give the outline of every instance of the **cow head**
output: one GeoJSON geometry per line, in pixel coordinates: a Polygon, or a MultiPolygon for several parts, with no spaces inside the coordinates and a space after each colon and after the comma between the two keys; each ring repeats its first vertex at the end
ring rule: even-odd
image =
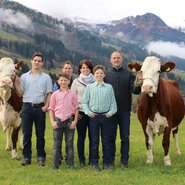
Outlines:
{"type": "Polygon", "coordinates": [[[20,62],[15,65],[13,60],[10,58],[2,58],[0,61],[0,99],[3,103],[7,102],[11,95],[11,90],[13,87],[13,81],[12,79],[15,74],[16,70],[22,69],[21,68],[24,62],[20,62]]]}
{"type": "Polygon", "coordinates": [[[139,82],[139,85],[141,85],[141,91],[147,94],[151,97],[153,97],[154,92],[156,94],[157,92],[160,75],[161,72],[168,72],[172,70],[175,66],[175,63],[171,62],[168,62],[162,65],[161,64],[160,59],[154,56],[150,56],[145,59],[142,65],[137,63],[132,63],[128,64],[128,67],[134,72],[138,72],[137,76],[136,77],[136,83],[139,82]]]}

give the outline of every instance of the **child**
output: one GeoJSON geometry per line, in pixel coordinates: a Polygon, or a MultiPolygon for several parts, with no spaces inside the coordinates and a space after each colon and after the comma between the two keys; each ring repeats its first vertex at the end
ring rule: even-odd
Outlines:
{"type": "Polygon", "coordinates": [[[84,112],[91,118],[90,121],[89,126],[90,130],[91,144],[90,148],[91,150],[91,163],[95,171],[96,170],[100,170],[98,162],[99,158],[99,145],[100,129],[101,131],[101,136],[103,151],[103,169],[107,169],[110,168],[111,161],[110,156],[109,136],[111,135],[110,133],[112,130],[112,123],[110,117],[117,112],[117,107],[113,89],[111,85],[104,82],[103,80],[105,76],[105,67],[101,65],[96,65],[93,71],[94,75],[96,81],[94,83],[87,85],[83,98],[82,105],[84,112]]]}
{"type": "Polygon", "coordinates": [[[52,168],[56,170],[59,169],[60,164],[61,150],[62,145],[63,133],[65,134],[66,150],[66,161],[68,165],[69,168],[73,169],[74,167],[74,149],[73,142],[74,138],[75,126],[77,122],[78,116],[78,102],[76,94],[69,89],[68,86],[70,82],[70,78],[69,74],[65,73],[60,73],[59,75],[58,84],[60,85],[60,89],[54,92],[51,97],[50,101],[49,110],[50,119],[53,129],[54,142],[53,155],[54,167],[52,168]]]}

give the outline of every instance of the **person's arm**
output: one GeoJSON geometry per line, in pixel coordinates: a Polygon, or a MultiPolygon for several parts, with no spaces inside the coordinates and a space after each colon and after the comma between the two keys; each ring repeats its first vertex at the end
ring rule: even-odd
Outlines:
{"type": "Polygon", "coordinates": [[[113,88],[111,85],[110,92],[110,96],[111,100],[109,101],[111,101],[110,105],[110,109],[109,112],[108,112],[105,114],[108,119],[110,117],[117,112],[117,106],[115,97],[113,88]]]}
{"type": "Polygon", "coordinates": [[[75,115],[74,122],[73,120],[71,126],[70,124],[70,129],[74,129],[76,125],[78,120],[79,109],[78,107],[75,111],[75,115]]]}
{"type": "Polygon", "coordinates": [[[132,93],[137,94],[139,94],[141,92],[141,88],[139,84],[139,87],[138,84],[135,83],[136,77],[135,75],[131,73],[130,81],[130,85],[132,93]]]}
{"type": "Polygon", "coordinates": [[[44,106],[42,107],[42,111],[45,112],[46,112],[49,106],[49,104],[51,96],[52,93],[48,93],[46,97],[44,106]]]}
{"type": "Polygon", "coordinates": [[[50,109],[49,112],[50,120],[51,124],[54,129],[58,128],[58,126],[54,118],[54,111],[50,109]]]}
{"type": "Polygon", "coordinates": [[[83,108],[84,113],[90,117],[93,117],[94,115],[94,113],[90,110],[89,106],[90,96],[90,90],[88,84],[85,90],[81,104],[82,106],[82,110],[83,108]]]}
{"type": "Polygon", "coordinates": [[[23,92],[20,86],[20,79],[19,78],[15,76],[14,80],[12,81],[14,81],[14,85],[15,91],[18,97],[22,97],[23,96],[23,92]]]}

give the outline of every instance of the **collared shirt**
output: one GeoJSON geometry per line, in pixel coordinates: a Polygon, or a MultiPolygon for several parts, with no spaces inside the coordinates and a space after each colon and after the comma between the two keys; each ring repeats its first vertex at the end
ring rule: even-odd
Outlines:
{"type": "Polygon", "coordinates": [[[77,97],[75,93],[69,89],[68,91],[64,92],[59,89],[60,90],[55,91],[51,96],[50,100],[50,104],[48,110],[52,110],[57,118],[59,118],[63,121],[71,117],[75,112],[78,107],[78,102],[77,97]]]}
{"type": "Polygon", "coordinates": [[[46,97],[48,93],[52,92],[52,81],[49,75],[45,73],[41,72],[37,75],[33,75],[31,71],[28,72],[24,74],[20,77],[20,86],[23,92],[23,102],[40,103],[45,101],[45,97],[46,97]]]}
{"type": "Polygon", "coordinates": [[[93,83],[87,86],[83,97],[82,103],[82,107],[86,115],[91,116],[93,112],[96,113],[105,113],[105,112],[111,116],[117,112],[117,107],[113,89],[111,85],[107,83],[104,83],[100,84],[96,82],[93,83]]]}

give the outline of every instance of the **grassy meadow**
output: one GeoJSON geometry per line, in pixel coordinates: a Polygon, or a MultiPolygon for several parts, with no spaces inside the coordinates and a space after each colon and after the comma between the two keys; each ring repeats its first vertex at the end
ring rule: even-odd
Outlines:
{"type": "MultiPolygon", "coordinates": [[[[131,118],[130,152],[129,169],[122,169],[119,162],[120,156],[119,152],[120,150],[120,146],[119,133],[117,139],[117,143],[116,166],[110,170],[103,170],[99,172],[95,172],[89,165],[84,168],[80,168],[77,157],[76,140],[77,133],[75,133],[75,162],[76,170],[68,170],[64,160],[60,169],[61,170],[55,171],[52,168],[53,165],[52,160],[52,148],[53,144],[52,129],[47,116],[46,142],[47,162],[45,167],[41,167],[37,165],[36,151],[35,146],[35,134],[33,134],[32,145],[33,153],[32,164],[28,166],[21,166],[21,161],[17,161],[11,160],[11,152],[4,151],[5,145],[5,134],[0,129],[0,185],[37,185],[35,184],[44,185],[108,185],[170,185],[185,185],[185,121],[182,122],[179,131],[179,142],[182,155],[177,157],[174,152],[174,142],[171,136],[171,140],[170,154],[172,162],[172,167],[165,167],[163,164],[163,150],[161,144],[162,135],[161,137],[156,136],[154,153],[155,151],[154,157],[155,163],[152,165],[146,165],[146,150],[144,142],[144,136],[140,125],[135,114],[133,114],[131,118]]],[[[100,159],[100,165],[102,165],[102,159],[100,159]]],[[[86,156],[88,155],[88,151],[86,149],[86,156]]],[[[19,154],[21,158],[21,153],[19,150],[19,154]]],[[[63,148],[63,154],[64,152],[64,146],[63,148]]]]}

